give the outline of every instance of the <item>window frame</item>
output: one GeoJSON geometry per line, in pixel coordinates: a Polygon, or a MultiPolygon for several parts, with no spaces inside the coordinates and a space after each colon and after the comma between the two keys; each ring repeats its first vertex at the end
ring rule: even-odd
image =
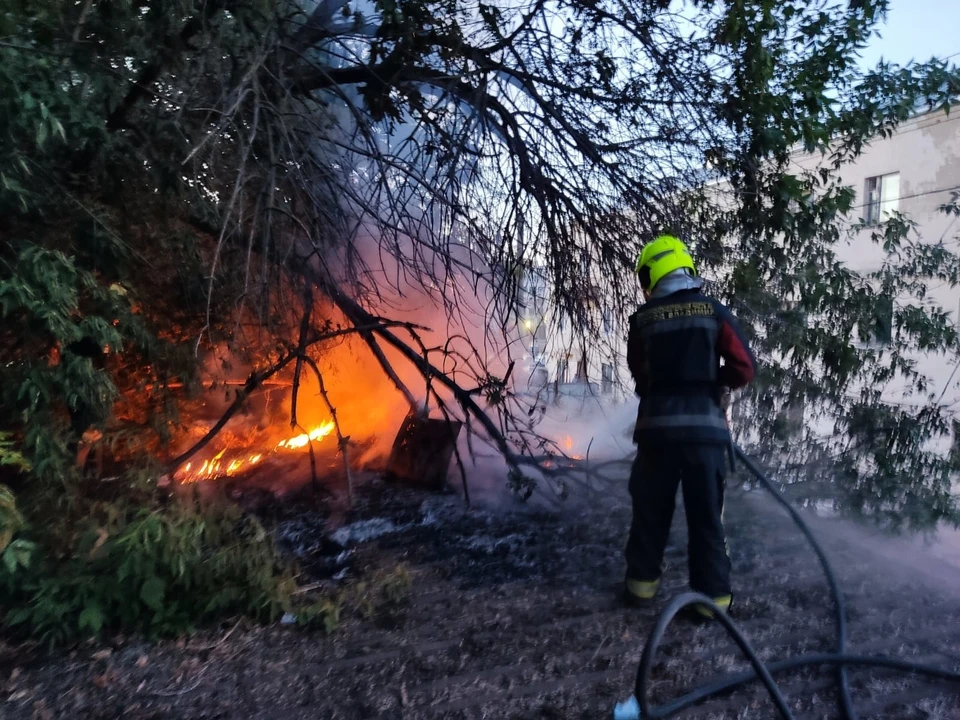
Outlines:
{"type": "Polygon", "coordinates": [[[604,306],[602,313],[602,325],[604,334],[608,335],[612,333],[614,328],[613,310],[608,306],[604,306]]]}
{"type": "Polygon", "coordinates": [[[607,362],[601,363],[601,394],[612,394],[615,380],[615,367],[612,362],[607,362]]]}
{"type": "Polygon", "coordinates": [[[866,225],[872,227],[877,226],[889,220],[892,213],[899,212],[899,202],[901,198],[900,189],[900,171],[895,171],[887,173],[866,177],[864,181],[864,189],[863,218],[866,225]],[[896,177],[896,196],[884,199],[885,189],[896,177]]]}
{"type": "Polygon", "coordinates": [[[873,319],[871,325],[871,330],[870,345],[876,347],[886,347],[893,343],[893,323],[895,311],[895,305],[893,296],[881,295],[878,299],[884,301],[884,310],[881,314],[880,308],[875,308],[873,319]],[[883,331],[883,337],[879,336],[881,331],[883,331]],[[889,306],[889,313],[885,310],[889,306]]]}

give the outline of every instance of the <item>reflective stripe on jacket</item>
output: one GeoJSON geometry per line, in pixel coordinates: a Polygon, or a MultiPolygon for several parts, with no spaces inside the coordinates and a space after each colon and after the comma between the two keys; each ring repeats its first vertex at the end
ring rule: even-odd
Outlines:
{"type": "Polygon", "coordinates": [[[628,366],[636,382],[637,393],[641,400],[634,440],[638,442],[685,441],[728,442],[729,436],[724,413],[719,404],[721,387],[736,389],[748,384],[755,375],[756,365],[748,345],[731,313],[725,306],[695,290],[684,290],[645,303],[630,319],[627,352],[628,366]]]}

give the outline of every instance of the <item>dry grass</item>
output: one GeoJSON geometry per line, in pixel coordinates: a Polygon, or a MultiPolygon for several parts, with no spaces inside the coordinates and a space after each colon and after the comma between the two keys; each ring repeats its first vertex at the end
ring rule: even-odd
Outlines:
{"type": "MultiPolygon", "coordinates": [[[[0,653],[0,715],[11,720],[57,717],[144,720],[204,718],[364,719],[386,715],[411,720],[442,718],[590,718],[610,716],[614,703],[630,693],[639,655],[654,612],[621,610],[614,595],[623,572],[620,554],[630,513],[619,496],[568,517],[532,512],[464,513],[456,498],[427,498],[414,492],[385,493],[368,490],[344,522],[366,517],[392,517],[404,530],[353,549],[348,583],[375,577],[402,563],[409,567],[412,584],[407,598],[367,619],[350,619],[332,636],[279,627],[240,626],[232,631],[206,631],[189,640],[148,645],[131,638],[114,638],[108,643],[74,648],[70,653],[22,661],[15,651],[0,653]],[[421,523],[427,513],[438,522],[421,523]]],[[[733,614],[766,661],[831,648],[834,628],[823,583],[799,539],[784,531],[782,518],[733,499],[729,512],[738,597],[733,614]]],[[[850,550],[835,546],[832,551],[851,597],[851,650],[917,657],[960,646],[960,607],[913,583],[907,596],[894,585],[887,594],[870,591],[869,577],[882,577],[884,569],[845,557],[850,550]],[[904,596],[920,611],[899,613],[904,596]]],[[[666,701],[713,677],[747,667],[736,648],[717,627],[678,624],[668,632],[653,685],[654,699],[666,701]]],[[[925,688],[917,679],[856,670],[853,674],[856,698],[882,706],[868,716],[877,720],[916,718],[957,720],[958,697],[941,696],[942,688],[925,688]]],[[[836,706],[829,673],[810,669],[779,679],[799,718],[832,718],[836,706]]],[[[731,697],[714,700],[687,717],[702,720],[770,720],[774,711],[760,688],[752,687],[731,697]]],[[[685,580],[683,528],[677,528],[664,585],[679,591],[685,580]]],[[[322,585],[330,579],[304,578],[322,585]]]]}

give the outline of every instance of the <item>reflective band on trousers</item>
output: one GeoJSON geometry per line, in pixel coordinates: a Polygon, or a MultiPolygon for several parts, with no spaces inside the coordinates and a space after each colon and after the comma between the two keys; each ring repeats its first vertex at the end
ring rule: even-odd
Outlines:
{"type": "Polygon", "coordinates": [[[682,415],[642,416],[638,419],[638,427],[644,428],[663,427],[701,427],[706,426],[727,429],[727,424],[725,418],[704,414],[680,414],[682,415]]]}

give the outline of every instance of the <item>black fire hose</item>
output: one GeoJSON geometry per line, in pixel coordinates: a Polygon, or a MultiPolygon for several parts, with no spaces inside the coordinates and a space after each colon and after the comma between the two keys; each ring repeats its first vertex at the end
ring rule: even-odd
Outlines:
{"type": "Polygon", "coordinates": [[[735,455],[788,512],[816,553],[828,582],[835,609],[836,625],[836,649],[834,653],[818,653],[766,664],[762,662],[745,637],[728,616],[707,597],[698,593],[685,593],[674,599],[659,616],[647,640],[638,669],[635,692],[641,711],[640,717],[660,720],[671,717],[691,706],[709,698],[727,693],[759,679],[764,684],[780,715],[786,720],[795,720],[784,697],[773,679],[773,675],[806,666],[832,665],[836,667],[840,693],[840,707],[844,720],[856,720],[857,716],[853,704],[846,672],[846,666],[879,667],[913,673],[960,684],[960,674],[935,667],[877,656],[850,655],[845,652],[846,634],[846,615],[844,603],[834,572],[822,548],[799,513],[743,451],[734,445],[735,455]],[[753,666],[753,670],[729,676],[695,689],[670,703],[656,707],[650,705],[648,697],[648,683],[658,648],[670,623],[685,608],[693,605],[705,605],[713,608],[714,615],[753,666]]]}

